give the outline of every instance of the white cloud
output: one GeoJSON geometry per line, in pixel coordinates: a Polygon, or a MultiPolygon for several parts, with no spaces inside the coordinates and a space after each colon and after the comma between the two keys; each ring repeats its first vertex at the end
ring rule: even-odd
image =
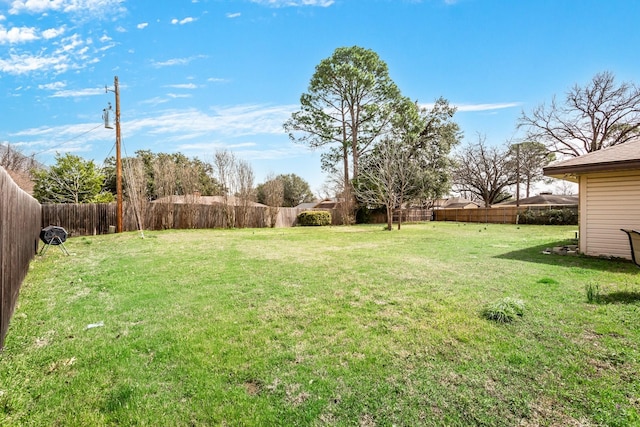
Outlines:
{"type": "Polygon", "coordinates": [[[45,30],[42,33],[43,38],[48,39],[52,39],[57,37],[63,34],[66,30],[64,26],[62,26],[58,28],[53,28],[45,30]]]}
{"type": "Polygon", "coordinates": [[[60,48],[60,50],[66,52],[73,51],[80,46],[84,46],[84,41],[82,40],[78,34],[73,34],[73,35],[63,39],[62,42],[63,43],[60,48]]]}
{"type": "Polygon", "coordinates": [[[26,54],[22,54],[10,53],[8,57],[0,58],[0,71],[5,72],[9,74],[20,75],[35,71],[47,71],[52,70],[58,72],[66,71],[69,67],[68,61],[68,57],[63,55],[45,56],[26,54]]]}
{"type": "Polygon", "coordinates": [[[45,14],[49,12],[55,12],[72,14],[77,17],[81,17],[94,19],[111,19],[124,13],[126,10],[122,5],[125,0],[12,0],[9,13],[15,15],[24,13],[31,14],[45,14]]]}
{"type": "Polygon", "coordinates": [[[11,7],[9,11],[10,14],[31,13],[37,14],[38,13],[42,13],[51,10],[60,10],[64,4],[63,0],[15,0],[11,2],[11,7]]]}
{"type": "Polygon", "coordinates": [[[216,83],[224,83],[228,82],[228,80],[223,78],[218,78],[212,77],[207,79],[207,82],[216,83]]]}
{"type": "Polygon", "coordinates": [[[171,20],[171,23],[175,25],[178,24],[183,25],[189,23],[194,22],[196,19],[192,17],[187,17],[181,20],[175,19],[175,18],[171,20]]]}
{"type": "Polygon", "coordinates": [[[112,38],[105,34],[99,38],[99,40],[100,42],[105,43],[112,40],[112,38]]]}
{"type": "MultiPolygon", "coordinates": [[[[298,107],[289,105],[279,106],[243,105],[241,106],[216,108],[212,113],[207,113],[194,109],[165,111],[166,112],[127,123],[127,129],[134,134],[145,133],[155,135],[164,135],[171,138],[188,135],[199,135],[217,133],[227,136],[239,136],[261,134],[283,134],[282,124],[298,107]]],[[[152,101],[159,102],[159,98],[152,101]]]]}
{"type": "Polygon", "coordinates": [[[142,23],[141,23],[137,25],[137,29],[142,29],[146,28],[149,24],[146,22],[142,23]]]}
{"type": "Polygon", "coordinates": [[[183,98],[190,98],[193,96],[190,94],[180,94],[168,93],[167,96],[174,99],[183,98]]]}
{"type": "Polygon", "coordinates": [[[8,30],[1,26],[0,27],[0,44],[14,44],[23,43],[39,39],[39,37],[36,33],[36,29],[33,27],[13,27],[8,30]]]}
{"type": "MultiPolygon", "coordinates": [[[[523,104],[520,102],[508,102],[504,103],[478,103],[480,104],[451,103],[451,105],[457,109],[457,112],[474,112],[493,111],[503,109],[514,108],[519,107],[523,104]]],[[[432,103],[427,103],[425,104],[420,104],[420,107],[429,109],[433,108],[434,104],[432,103]]]]}
{"type": "Polygon", "coordinates": [[[52,90],[60,90],[67,86],[65,82],[57,81],[59,82],[54,82],[46,84],[41,85],[37,85],[39,89],[52,90]]]}
{"type": "Polygon", "coordinates": [[[241,15],[240,11],[235,13],[228,13],[227,12],[226,17],[231,19],[240,17],[241,15]]]}
{"type": "MultiPolygon", "coordinates": [[[[209,111],[203,111],[193,108],[177,110],[167,110],[150,113],[146,116],[135,118],[130,117],[122,123],[123,137],[130,140],[134,137],[138,139],[150,138],[158,144],[170,144],[180,150],[186,149],[197,150],[214,141],[225,141],[220,147],[239,149],[245,158],[272,158],[296,157],[302,153],[309,155],[305,147],[297,149],[286,142],[286,148],[275,147],[269,148],[260,143],[260,150],[255,143],[250,141],[254,135],[271,135],[278,139],[282,138],[283,132],[282,123],[300,106],[294,105],[240,105],[238,106],[217,107],[209,111]],[[229,142],[235,137],[239,140],[229,142]]],[[[112,131],[106,131],[100,126],[96,127],[97,122],[72,125],[67,124],[54,127],[42,127],[27,129],[11,134],[16,139],[16,143],[24,143],[37,148],[42,152],[64,145],[64,151],[80,150],[88,151],[93,141],[112,141],[113,135],[112,131]],[[83,139],[69,143],[69,138],[83,133],[83,139]]],[[[59,91],[58,96],[84,96],[104,94],[104,88],[91,89],[59,91]]],[[[142,102],[146,104],[158,105],[164,103],[168,99],[158,97],[142,102]]],[[[99,118],[100,110],[95,115],[99,118]]]]}
{"type": "Polygon", "coordinates": [[[155,97],[150,99],[139,102],[142,104],[146,104],[154,106],[169,102],[169,99],[160,97],[155,97]]]}
{"type": "Polygon", "coordinates": [[[523,104],[519,102],[510,102],[508,103],[494,103],[472,104],[454,104],[458,112],[467,112],[490,111],[518,107],[523,104]]]}
{"type": "Polygon", "coordinates": [[[191,60],[188,58],[173,58],[175,59],[171,59],[164,61],[153,61],[151,65],[157,68],[172,66],[180,65],[184,65],[188,64],[191,60]]]}
{"type": "Polygon", "coordinates": [[[6,17],[4,15],[0,14],[0,21],[2,21],[6,20],[6,17]]]}
{"type": "Polygon", "coordinates": [[[68,90],[60,90],[51,95],[52,98],[70,98],[92,96],[101,95],[105,94],[105,88],[87,88],[86,89],[68,90]]]}
{"type": "Polygon", "coordinates": [[[254,3],[271,7],[292,7],[309,6],[328,7],[334,4],[336,2],[333,0],[250,0],[254,3]]]}
{"type": "Polygon", "coordinates": [[[110,43],[110,44],[103,46],[97,49],[100,52],[102,52],[110,49],[116,46],[116,44],[114,43],[110,43]]]}
{"type": "MultiPolygon", "coordinates": [[[[8,55],[0,56],[0,71],[15,75],[21,75],[31,73],[50,73],[59,74],[71,70],[80,70],[100,61],[98,56],[92,56],[100,51],[92,46],[91,38],[83,39],[79,34],[74,34],[54,41],[49,45],[36,51],[11,49],[8,55]]],[[[60,28],[47,33],[48,38],[62,33],[60,28]]]]}
{"type": "Polygon", "coordinates": [[[186,84],[181,84],[165,85],[164,87],[174,88],[179,89],[196,89],[197,87],[198,86],[192,83],[188,83],[186,84]]]}
{"type": "Polygon", "coordinates": [[[164,61],[152,61],[152,66],[158,68],[170,66],[185,65],[189,64],[192,61],[196,59],[203,58],[203,55],[199,55],[191,57],[183,58],[175,58],[164,61]]]}

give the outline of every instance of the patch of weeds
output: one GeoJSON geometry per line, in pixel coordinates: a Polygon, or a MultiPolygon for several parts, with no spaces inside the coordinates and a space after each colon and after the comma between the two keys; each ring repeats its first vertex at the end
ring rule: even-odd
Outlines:
{"type": "Polygon", "coordinates": [[[106,412],[114,412],[124,408],[124,409],[129,408],[132,398],[134,394],[134,389],[131,385],[127,384],[121,384],[112,390],[107,394],[106,399],[103,405],[103,410],[106,412]]]}
{"type": "Polygon", "coordinates": [[[587,300],[588,303],[593,304],[598,303],[600,300],[600,289],[598,284],[596,284],[588,283],[585,287],[586,294],[587,300]]]}
{"type": "Polygon", "coordinates": [[[542,284],[550,284],[555,285],[560,283],[554,279],[546,277],[545,277],[538,280],[537,283],[542,284]]]}
{"type": "Polygon", "coordinates": [[[509,297],[506,297],[502,299],[488,304],[482,309],[481,314],[485,319],[495,321],[499,323],[509,323],[513,321],[518,317],[522,317],[524,313],[525,305],[522,300],[509,297]]]}
{"type": "Polygon", "coordinates": [[[0,413],[3,413],[7,415],[10,415],[13,409],[7,392],[0,390],[0,413]]]}

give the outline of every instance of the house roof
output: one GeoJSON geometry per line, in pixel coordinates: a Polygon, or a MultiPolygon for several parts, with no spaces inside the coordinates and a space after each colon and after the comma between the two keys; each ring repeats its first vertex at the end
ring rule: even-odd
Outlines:
{"type": "MultiPolygon", "coordinates": [[[[521,199],[519,201],[519,205],[523,206],[540,205],[578,205],[579,201],[578,196],[561,195],[543,194],[521,199]]],[[[516,205],[516,200],[512,200],[507,202],[498,204],[501,206],[505,206],[516,205]]]]}
{"type": "Polygon", "coordinates": [[[565,160],[544,168],[544,175],[572,181],[577,181],[576,175],[592,172],[603,172],[627,170],[636,170],[640,169],[640,137],[625,143],[609,147],[577,157],[565,160]]]}

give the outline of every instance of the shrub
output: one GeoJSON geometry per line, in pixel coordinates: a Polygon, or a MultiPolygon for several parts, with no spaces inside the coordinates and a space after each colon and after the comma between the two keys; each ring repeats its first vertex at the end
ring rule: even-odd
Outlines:
{"type": "Polygon", "coordinates": [[[481,313],[484,318],[495,321],[499,323],[510,323],[518,317],[523,317],[525,305],[523,300],[507,297],[498,301],[488,304],[483,308],[481,313]]]}
{"type": "Polygon", "coordinates": [[[324,226],[331,225],[331,216],[330,212],[324,211],[305,211],[300,213],[297,217],[298,225],[303,226],[324,226]]]}
{"type": "Polygon", "coordinates": [[[520,214],[519,223],[525,224],[548,225],[578,225],[578,214],[577,209],[567,208],[555,209],[551,209],[546,209],[542,210],[538,209],[528,209],[520,214]]]}

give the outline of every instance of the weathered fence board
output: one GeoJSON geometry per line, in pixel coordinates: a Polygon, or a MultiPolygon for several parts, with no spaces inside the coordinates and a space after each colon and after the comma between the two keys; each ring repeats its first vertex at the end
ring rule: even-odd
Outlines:
{"type": "Polygon", "coordinates": [[[28,271],[29,263],[37,251],[39,235],[41,228],[41,211],[40,204],[16,185],[4,169],[0,166],[0,349],[4,348],[4,340],[9,326],[9,322],[16,305],[21,284],[28,271]]]}

